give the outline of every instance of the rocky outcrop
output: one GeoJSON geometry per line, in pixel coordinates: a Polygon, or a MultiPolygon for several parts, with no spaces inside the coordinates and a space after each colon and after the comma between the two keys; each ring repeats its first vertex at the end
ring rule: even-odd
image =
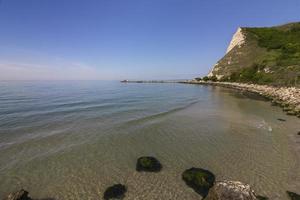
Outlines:
{"type": "Polygon", "coordinates": [[[244,184],[238,181],[228,181],[224,181],[216,182],[214,186],[210,189],[208,194],[205,200],[257,200],[257,199],[256,195],[252,189],[248,184],[244,184]]]}
{"type": "Polygon", "coordinates": [[[300,23],[296,22],[279,26],[269,27],[244,27],[238,28],[235,34],[234,34],[225,54],[221,59],[219,59],[207,76],[210,77],[216,77],[218,80],[251,83],[265,84],[287,86],[295,86],[300,87],[300,35],[300,23]]]}

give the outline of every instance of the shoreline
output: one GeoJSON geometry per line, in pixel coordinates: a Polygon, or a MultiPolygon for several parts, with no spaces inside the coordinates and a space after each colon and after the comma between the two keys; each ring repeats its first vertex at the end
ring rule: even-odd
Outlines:
{"type": "Polygon", "coordinates": [[[272,105],[274,105],[282,107],[284,112],[288,115],[292,115],[296,116],[300,119],[300,88],[292,87],[277,87],[265,85],[250,84],[233,82],[227,82],[197,81],[192,80],[190,81],[183,81],[178,83],[189,84],[197,84],[204,85],[219,86],[253,93],[260,95],[271,101],[272,105]]]}

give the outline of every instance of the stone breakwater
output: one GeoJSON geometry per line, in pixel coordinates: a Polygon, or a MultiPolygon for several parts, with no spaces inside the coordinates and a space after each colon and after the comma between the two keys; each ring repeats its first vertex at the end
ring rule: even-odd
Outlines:
{"type": "Polygon", "coordinates": [[[248,92],[255,93],[267,98],[267,99],[271,100],[272,104],[273,105],[277,105],[282,107],[285,112],[289,115],[294,115],[300,118],[300,88],[292,87],[278,87],[263,85],[252,84],[238,83],[227,82],[197,81],[191,80],[193,81],[185,81],[180,83],[193,84],[212,85],[226,87],[248,92]]]}

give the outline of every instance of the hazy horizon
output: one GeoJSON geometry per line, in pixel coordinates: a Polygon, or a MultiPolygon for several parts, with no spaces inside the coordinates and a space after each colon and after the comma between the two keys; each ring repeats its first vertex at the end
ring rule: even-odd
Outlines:
{"type": "Polygon", "coordinates": [[[184,1],[178,0],[164,0],[142,1],[138,0],[118,1],[95,1],[45,0],[41,1],[35,0],[20,1],[16,0],[1,0],[0,5],[0,24],[1,28],[0,39],[0,80],[103,80],[146,79],[158,80],[169,79],[186,79],[207,74],[210,69],[224,54],[232,35],[239,26],[270,26],[299,21],[300,2],[296,0],[280,1],[240,1],[234,0],[205,2],[193,0],[184,1]]]}

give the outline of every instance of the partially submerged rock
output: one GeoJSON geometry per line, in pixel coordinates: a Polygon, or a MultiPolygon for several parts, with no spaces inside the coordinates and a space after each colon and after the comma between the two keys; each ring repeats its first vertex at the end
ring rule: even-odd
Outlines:
{"type": "Polygon", "coordinates": [[[103,198],[106,200],[113,199],[123,199],[125,196],[125,194],[127,190],[126,186],[125,186],[121,184],[116,184],[112,186],[111,186],[105,190],[103,198]]]}
{"type": "Polygon", "coordinates": [[[192,188],[192,189],[203,197],[206,197],[210,188],[214,185],[215,179],[215,175],[211,172],[207,170],[199,168],[190,168],[183,172],[182,177],[182,178],[188,186],[192,188]]]}
{"type": "Polygon", "coordinates": [[[33,200],[28,196],[29,192],[23,189],[22,189],[18,191],[10,194],[3,200],[33,200]]]}
{"type": "Polygon", "coordinates": [[[296,134],[300,135],[300,131],[296,134]]]}
{"type": "Polygon", "coordinates": [[[161,164],[156,158],[152,157],[140,157],[137,161],[136,166],[136,170],[140,172],[140,171],[153,172],[158,172],[162,169],[162,165],[161,164]]]}
{"type": "Polygon", "coordinates": [[[279,118],[276,120],[283,121],[287,121],[285,119],[279,118]]]}
{"type": "Polygon", "coordinates": [[[290,191],[287,191],[287,193],[291,200],[300,200],[300,195],[290,191]]]}
{"type": "Polygon", "coordinates": [[[216,182],[214,186],[210,189],[208,194],[205,200],[256,200],[258,199],[254,192],[248,184],[244,184],[238,181],[231,181],[223,180],[225,181],[216,182]]]}
{"type": "Polygon", "coordinates": [[[269,200],[269,198],[267,197],[261,196],[259,195],[255,197],[259,200],[269,200]]]}

